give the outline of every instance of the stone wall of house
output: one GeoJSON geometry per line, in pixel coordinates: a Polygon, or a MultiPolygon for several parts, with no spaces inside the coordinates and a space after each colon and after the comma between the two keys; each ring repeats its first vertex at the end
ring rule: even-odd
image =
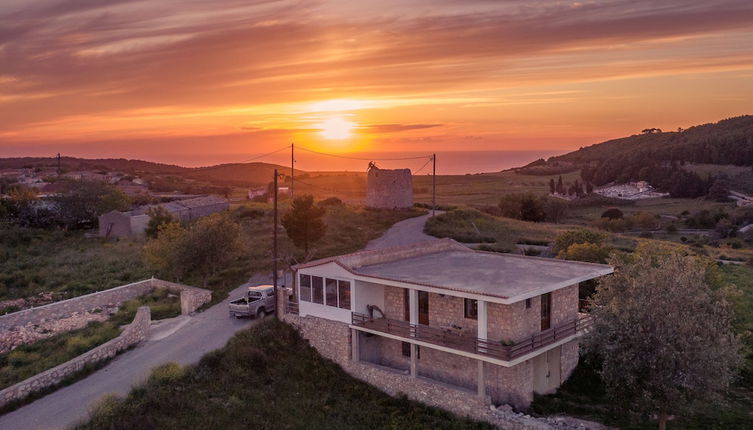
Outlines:
{"type": "Polygon", "coordinates": [[[131,300],[149,293],[155,288],[164,288],[181,295],[181,306],[183,315],[194,312],[197,308],[211,300],[211,291],[155,279],[149,279],[57,302],[0,316],[0,331],[9,330],[13,328],[30,324],[40,324],[46,321],[65,318],[77,313],[88,312],[98,308],[104,308],[118,306],[124,302],[131,300]]]}
{"type": "Polygon", "coordinates": [[[346,323],[310,316],[303,317],[291,314],[281,314],[283,320],[295,327],[299,332],[317,351],[321,355],[334,361],[342,366],[344,366],[351,362],[352,355],[351,350],[351,330],[346,323]]]}
{"type": "Polygon", "coordinates": [[[490,363],[485,363],[485,367],[486,387],[487,393],[495,404],[508,404],[520,409],[524,409],[528,407],[533,400],[533,365],[531,359],[512,367],[506,367],[500,366],[490,363]]]}
{"type": "Polygon", "coordinates": [[[123,331],[120,336],[105,343],[75,358],[0,391],[0,407],[14,401],[22,399],[32,393],[60,383],[67,377],[85,368],[85,366],[94,364],[113,357],[120,352],[144,340],[147,336],[151,320],[150,308],[145,306],[138,309],[133,321],[123,331]]]}
{"type": "Polygon", "coordinates": [[[464,299],[447,295],[442,295],[434,293],[429,293],[429,325],[442,328],[449,329],[455,332],[466,336],[477,337],[478,331],[478,323],[477,319],[465,318],[464,305],[464,299]]]}
{"type": "Polygon", "coordinates": [[[560,383],[564,383],[571,375],[578,363],[579,359],[579,343],[577,338],[562,345],[561,350],[560,364],[561,368],[561,379],[560,383]]]}
{"type": "Polygon", "coordinates": [[[525,300],[508,305],[496,303],[489,303],[487,307],[488,313],[488,339],[498,341],[506,340],[513,341],[538,333],[540,330],[540,297],[534,297],[530,299],[531,305],[527,309],[525,300]]]}
{"type": "Polygon", "coordinates": [[[384,307],[385,318],[402,321],[405,320],[405,294],[403,288],[388,286],[384,286],[384,293],[385,297],[384,301],[385,309],[384,307]]]}
{"type": "Polygon", "coordinates": [[[410,169],[395,169],[393,170],[374,168],[369,169],[367,176],[367,194],[366,203],[367,207],[376,208],[408,208],[413,206],[412,176],[410,169]]]}
{"type": "Polygon", "coordinates": [[[578,283],[552,292],[551,326],[553,327],[573,319],[577,317],[578,309],[578,302],[579,298],[578,293],[578,283]]]}

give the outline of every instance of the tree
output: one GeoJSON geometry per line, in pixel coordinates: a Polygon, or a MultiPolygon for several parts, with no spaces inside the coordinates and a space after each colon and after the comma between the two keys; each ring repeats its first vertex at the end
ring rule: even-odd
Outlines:
{"type": "Polygon", "coordinates": [[[616,208],[609,208],[604,212],[602,213],[601,218],[616,219],[622,219],[624,215],[622,211],[620,209],[616,208]]]}
{"type": "Polygon", "coordinates": [[[240,226],[226,213],[217,213],[200,218],[189,228],[188,233],[184,240],[185,251],[185,260],[191,269],[199,272],[202,276],[204,286],[206,286],[210,275],[214,275],[220,270],[226,268],[235,261],[242,251],[242,244],[240,240],[240,226]]]}
{"type": "Polygon", "coordinates": [[[511,193],[503,196],[500,200],[499,207],[503,216],[510,218],[518,219],[526,221],[539,222],[544,221],[546,217],[544,206],[545,202],[543,198],[530,193],[511,193]]]}
{"type": "Polygon", "coordinates": [[[169,211],[162,206],[156,206],[148,209],[147,214],[150,218],[145,231],[146,236],[150,238],[156,238],[162,225],[177,221],[169,211]]]}
{"type": "Polygon", "coordinates": [[[294,199],[292,203],[291,208],[282,218],[282,224],[286,231],[288,236],[296,247],[303,248],[306,260],[309,258],[309,250],[310,246],[321,240],[324,236],[326,232],[326,225],[323,219],[326,209],[320,206],[314,205],[314,199],[312,195],[304,195],[294,199]]]}
{"type": "Polygon", "coordinates": [[[545,216],[547,221],[555,223],[559,223],[567,214],[568,205],[563,201],[557,198],[547,198],[544,204],[544,210],[545,216]]]}
{"type": "Polygon", "coordinates": [[[565,188],[563,183],[562,176],[559,176],[558,179],[556,186],[556,192],[560,194],[565,194],[565,188]]]}
{"type": "Polygon", "coordinates": [[[556,186],[553,178],[550,178],[549,184],[550,194],[554,194],[556,190],[556,186]]]}
{"type": "Polygon", "coordinates": [[[126,211],[132,206],[129,197],[113,186],[96,181],[79,180],[81,181],[70,181],[67,185],[67,192],[55,198],[60,216],[60,222],[69,228],[77,228],[83,226],[96,225],[97,217],[102,214],[114,210],[126,211]]]}
{"type": "Polygon", "coordinates": [[[712,200],[719,202],[726,202],[730,201],[729,195],[730,193],[730,186],[728,176],[721,174],[716,177],[708,191],[706,198],[712,200]]]}
{"type": "Polygon", "coordinates": [[[617,268],[612,276],[601,278],[592,306],[593,328],[586,337],[585,348],[597,355],[602,362],[600,373],[610,396],[628,411],[646,416],[656,414],[659,420],[659,429],[664,429],[669,415],[682,412],[697,402],[714,402],[733,380],[740,362],[739,341],[732,333],[732,321],[733,311],[726,299],[724,289],[712,289],[707,281],[710,277],[708,262],[701,259],[663,251],[655,253],[642,252],[635,255],[615,255],[608,262],[617,268]]]}
{"type": "Polygon", "coordinates": [[[199,219],[187,229],[182,226],[177,222],[162,224],[158,229],[157,237],[148,241],[144,249],[144,257],[149,266],[177,280],[191,274],[199,274],[205,287],[210,276],[227,267],[236,260],[242,250],[242,244],[240,240],[240,226],[227,214],[216,213],[199,219]]]}
{"type": "Polygon", "coordinates": [[[144,260],[149,267],[179,282],[190,269],[185,247],[187,243],[186,239],[188,232],[183,226],[176,222],[164,224],[159,227],[157,237],[148,241],[144,247],[144,260]]]}

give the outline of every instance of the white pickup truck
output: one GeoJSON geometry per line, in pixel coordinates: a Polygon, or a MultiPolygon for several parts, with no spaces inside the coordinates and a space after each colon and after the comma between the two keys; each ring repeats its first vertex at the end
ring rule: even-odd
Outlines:
{"type": "Polygon", "coordinates": [[[249,287],[246,296],[241,298],[236,299],[230,302],[229,307],[229,313],[231,317],[241,318],[242,317],[255,317],[260,318],[275,311],[275,288],[271,285],[259,285],[261,286],[249,287]]]}

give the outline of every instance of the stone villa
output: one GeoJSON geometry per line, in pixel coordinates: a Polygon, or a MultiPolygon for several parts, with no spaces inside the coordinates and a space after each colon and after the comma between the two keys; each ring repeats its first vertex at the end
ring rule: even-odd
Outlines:
{"type": "MultiPolygon", "coordinates": [[[[568,378],[578,362],[578,338],[589,326],[589,316],[579,313],[578,283],[612,273],[611,266],[516,255],[474,251],[450,239],[442,239],[410,246],[356,253],[318,260],[294,266],[294,287],[280,297],[284,311],[283,318],[295,326],[321,354],[339,363],[347,370],[389,392],[395,392],[394,383],[407,390],[413,385],[451,387],[453,391],[442,391],[440,397],[456,392],[465,393],[462,402],[481,400],[485,403],[506,403],[522,409],[531,403],[534,393],[551,393],[568,378]],[[378,369],[382,376],[375,377],[369,369],[378,369]],[[371,372],[372,377],[363,377],[364,372],[371,372]]],[[[438,393],[427,394],[426,388],[414,390],[412,397],[445,406],[437,401],[438,393]]]]}

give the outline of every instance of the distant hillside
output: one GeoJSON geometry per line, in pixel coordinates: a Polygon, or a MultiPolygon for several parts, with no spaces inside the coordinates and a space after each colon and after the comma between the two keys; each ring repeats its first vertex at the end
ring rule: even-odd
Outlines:
{"type": "Polygon", "coordinates": [[[728,174],[730,168],[711,169],[705,168],[706,175],[699,174],[699,169],[693,169],[690,165],[753,166],[753,116],[747,115],[667,133],[657,129],[647,129],[641,134],[596,144],[559,156],[537,161],[515,170],[520,173],[539,175],[551,175],[580,170],[583,181],[598,186],[613,182],[624,182],[644,180],[676,197],[696,197],[706,195],[716,181],[722,181],[716,188],[734,186],[748,190],[753,174],[751,169],[730,178],[728,174]]]}
{"type": "Polygon", "coordinates": [[[635,159],[670,160],[707,164],[740,165],[753,165],[753,116],[745,115],[707,124],[692,127],[682,131],[662,132],[647,132],[643,134],[612,140],[589,146],[561,156],[551,158],[549,161],[562,161],[580,164],[606,161],[610,159],[617,160],[635,159]]]}
{"type": "MultiPolygon", "coordinates": [[[[218,181],[226,183],[251,184],[266,184],[272,181],[274,173],[274,169],[278,169],[278,173],[284,175],[289,176],[291,171],[290,167],[285,167],[273,164],[256,162],[255,163],[233,164],[225,164],[209,167],[187,169],[181,174],[194,179],[209,181],[218,181]]],[[[296,169],[295,172],[297,176],[306,172],[296,169]]]]}
{"type": "MultiPolygon", "coordinates": [[[[277,168],[280,174],[289,175],[291,168],[267,163],[242,163],[224,164],[208,167],[190,168],[174,165],[157,163],[139,160],[117,159],[88,159],[69,157],[61,157],[61,167],[68,171],[88,170],[93,171],[116,171],[136,175],[145,175],[151,177],[157,175],[168,175],[208,182],[242,185],[266,184],[272,180],[274,169],[277,168]]],[[[57,159],[53,157],[25,157],[23,158],[0,158],[0,168],[20,168],[57,167],[57,159]]],[[[296,169],[296,174],[300,175],[306,172],[296,169]]]]}
{"type": "MultiPolygon", "coordinates": [[[[86,170],[94,170],[117,171],[127,173],[179,173],[188,169],[180,166],[157,163],[139,160],[117,159],[89,159],[69,157],[61,157],[61,166],[69,171],[86,170]]],[[[21,157],[19,158],[0,158],[0,168],[23,168],[46,167],[57,167],[57,158],[53,157],[21,157]]]]}

